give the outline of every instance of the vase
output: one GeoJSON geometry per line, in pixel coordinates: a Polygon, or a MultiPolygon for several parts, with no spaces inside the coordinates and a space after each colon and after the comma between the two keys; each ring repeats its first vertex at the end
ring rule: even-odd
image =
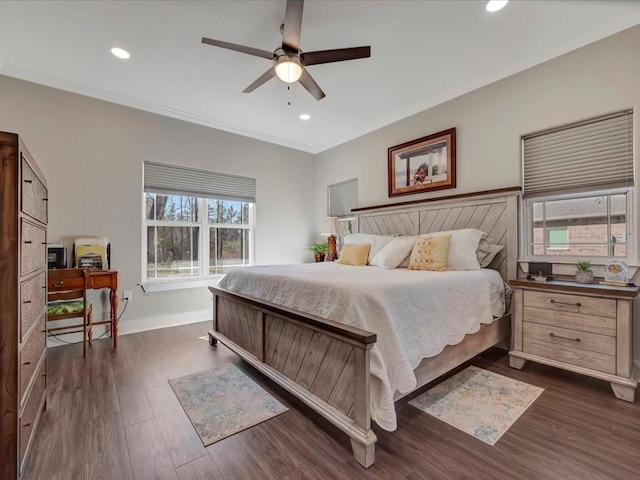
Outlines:
{"type": "Polygon", "coordinates": [[[314,253],[315,261],[318,262],[323,262],[325,259],[325,253],[314,253]]]}
{"type": "Polygon", "coordinates": [[[592,283],[594,279],[593,271],[591,270],[576,270],[575,276],[575,280],[580,283],[592,283]]]}

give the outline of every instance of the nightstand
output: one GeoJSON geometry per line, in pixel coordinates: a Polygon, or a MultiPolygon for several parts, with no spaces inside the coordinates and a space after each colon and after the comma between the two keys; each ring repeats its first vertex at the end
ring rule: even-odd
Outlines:
{"type": "Polygon", "coordinates": [[[640,291],[639,287],[618,287],[595,284],[583,284],[565,281],[540,281],[519,279],[509,281],[514,290],[512,304],[512,337],[510,355],[510,366],[521,370],[528,360],[609,381],[616,397],[634,403],[637,380],[632,354],[632,335],[633,301],[640,291]]]}

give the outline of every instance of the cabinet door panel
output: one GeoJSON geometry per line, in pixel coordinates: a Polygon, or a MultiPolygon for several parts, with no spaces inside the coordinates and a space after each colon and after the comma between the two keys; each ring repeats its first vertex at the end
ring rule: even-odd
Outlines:
{"type": "Polygon", "coordinates": [[[24,341],[24,337],[33,323],[38,319],[44,310],[46,303],[46,272],[43,272],[28,280],[21,284],[20,306],[21,314],[20,343],[24,341]]]}
{"type": "Polygon", "coordinates": [[[21,272],[23,276],[46,266],[46,230],[31,223],[27,222],[22,219],[21,224],[21,272]]]}
{"type": "Polygon", "coordinates": [[[21,208],[24,213],[43,223],[47,223],[48,205],[48,194],[47,189],[43,183],[24,158],[22,158],[21,179],[21,208]]]}
{"type": "Polygon", "coordinates": [[[582,367],[588,368],[606,373],[615,374],[616,370],[616,339],[612,337],[585,332],[524,322],[523,335],[523,352],[528,353],[582,367]]]}
{"type": "Polygon", "coordinates": [[[578,313],[588,315],[616,318],[616,300],[611,298],[602,298],[552,292],[532,291],[526,290],[524,293],[524,305],[554,310],[561,312],[578,313]]]}
{"type": "Polygon", "coordinates": [[[524,308],[524,320],[530,322],[583,331],[616,337],[616,319],[609,317],[582,314],[565,311],[553,310],[537,307],[528,306],[524,308]]]}

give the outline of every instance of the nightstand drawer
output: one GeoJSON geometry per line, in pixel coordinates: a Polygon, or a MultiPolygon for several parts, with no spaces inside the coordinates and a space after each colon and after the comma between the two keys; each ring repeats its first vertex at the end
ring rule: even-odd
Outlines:
{"type": "Polygon", "coordinates": [[[602,298],[552,292],[534,291],[528,290],[524,292],[524,305],[528,307],[536,307],[563,312],[575,313],[605,317],[616,318],[616,300],[609,298],[602,298]]]}
{"type": "Polygon", "coordinates": [[[523,325],[523,352],[567,363],[573,365],[588,368],[606,373],[616,374],[616,341],[614,337],[581,331],[533,323],[525,321],[523,325]]]}
{"type": "Polygon", "coordinates": [[[524,306],[524,321],[580,331],[589,332],[602,335],[607,335],[612,337],[616,337],[616,319],[609,316],[589,315],[560,310],[541,308],[542,307],[524,306]]]}

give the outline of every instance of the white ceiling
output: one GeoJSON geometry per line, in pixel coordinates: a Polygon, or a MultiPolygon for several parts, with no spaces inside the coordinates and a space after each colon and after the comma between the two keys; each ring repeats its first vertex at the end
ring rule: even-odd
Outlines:
{"type": "Polygon", "coordinates": [[[318,102],[297,83],[290,87],[274,78],[251,94],[241,91],[271,66],[268,60],[201,44],[203,36],[271,51],[281,44],[280,25],[284,20],[285,0],[261,1],[0,1],[0,74],[11,76],[303,150],[316,153],[624,29],[640,23],[640,1],[566,1],[512,0],[503,11],[491,14],[485,11],[485,1],[392,1],[306,0],[303,14],[301,48],[306,51],[371,45],[371,58],[309,67],[309,72],[328,96],[318,102]],[[108,52],[113,45],[123,47],[132,54],[128,61],[118,60],[108,52]],[[304,123],[297,116],[308,112],[312,118],[304,123]]]}

